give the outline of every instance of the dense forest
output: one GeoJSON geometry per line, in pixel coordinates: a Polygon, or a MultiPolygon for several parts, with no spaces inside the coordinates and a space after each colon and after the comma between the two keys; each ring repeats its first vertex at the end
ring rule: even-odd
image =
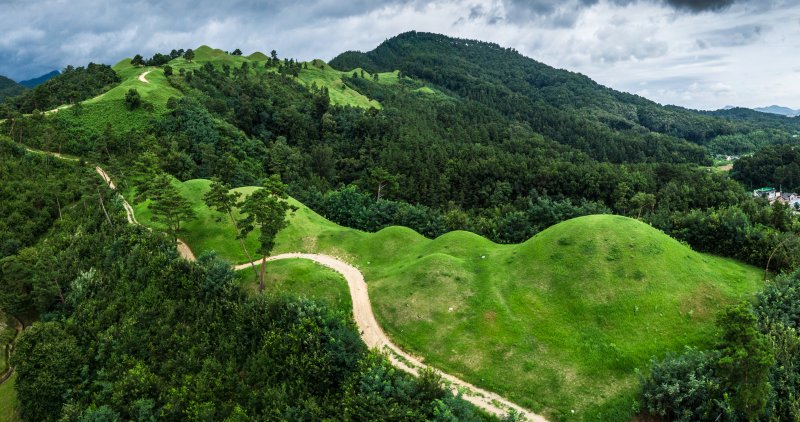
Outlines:
{"type": "Polygon", "coordinates": [[[749,188],[754,189],[767,186],[778,188],[782,187],[784,191],[795,192],[800,191],[800,152],[795,145],[768,145],[751,156],[743,157],[734,163],[731,176],[749,188]]]}
{"type": "Polygon", "coordinates": [[[4,100],[7,97],[14,97],[19,95],[25,91],[27,88],[4,76],[0,75],[0,101],[4,100]]]}
{"type": "Polygon", "coordinates": [[[6,113],[13,111],[21,113],[31,113],[35,110],[42,111],[50,110],[64,104],[71,104],[91,98],[100,94],[122,80],[108,65],[90,63],[85,67],[79,67],[67,66],[62,73],[30,90],[25,91],[21,96],[12,99],[6,113]]]}

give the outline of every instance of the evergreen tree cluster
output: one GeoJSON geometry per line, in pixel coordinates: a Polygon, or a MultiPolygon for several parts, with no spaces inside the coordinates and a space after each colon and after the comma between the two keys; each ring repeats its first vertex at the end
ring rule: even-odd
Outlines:
{"type": "Polygon", "coordinates": [[[108,90],[122,80],[109,65],[89,63],[86,67],[79,67],[67,66],[62,73],[30,90],[26,91],[20,96],[14,98],[9,102],[12,108],[21,113],[31,113],[35,110],[46,111],[65,104],[73,104],[96,96],[108,90]]]}
{"type": "Polygon", "coordinates": [[[718,317],[719,334],[715,349],[705,351],[689,348],[681,354],[668,354],[664,359],[653,359],[648,375],[642,378],[642,405],[645,412],[667,420],[688,421],[744,420],[750,421],[798,420],[800,413],[797,398],[800,393],[800,337],[797,330],[800,320],[800,273],[781,275],[766,286],[753,305],[745,303],[730,307],[718,317]]]}

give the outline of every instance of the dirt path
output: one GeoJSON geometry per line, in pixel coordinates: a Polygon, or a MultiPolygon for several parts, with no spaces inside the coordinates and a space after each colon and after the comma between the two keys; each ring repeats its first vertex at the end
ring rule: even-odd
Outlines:
{"type": "MultiPolygon", "coordinates": [[[[286,259],[308,259],[342,274],[347,282],[353,305],[353,315],[361,336],[368,347],[386,352],[393,365],[414,375],[418,375],[419,371],[430,366],[423,364],[422,360],[405,352],[392,342],[379,325],[373,313],[367,285],[361,272],[353,266],[343,261],[329,255],[300,253],[287,253],[266,258],[268,262],[286,259]]],[[[438,370],[447,386],[456,394],[461,393],[464,399],[490,413],[501,416],[507,415],[512,409],[519,414],[524,414],[527,419],[536,422],[547,422],[545,418],[519,406],[496,394],[480,388],[438,370]]],[[[195,255],[186,243],[178,239],[178,251],[185,260],[196,261],[195,255]]],[[[129,203],[120,194],[129,224],[139,224],[129,203]]],[[[116,190],[116,186],[107,173],[100,167],[96,165],[95,170],[112,190],[116,190]]],[[[250,267],[251,262],[233,266],[236,271],[250,267]]],[[[61,158],[68,159],[59,154],[40,151],[61,158]]],[[[261,264],[259,258],[254,264],[261,264]]],[[[139,77],[142,78],[147,72],[139,77]]]]}
{"type": "Polygon", "coordinates": [[[15,323],[15,332],[14,337],[3,352],[5,355],[5,359],[9,366],[3,374],[0,374],[0,385],[6,382],[14,374],[15,368],[10,366],[10,359],[13,352],[14,346],[16,341],[19,337],[25,327],[20,321],[20,320],[14,317],[15,323]]]}
{"type": "Polygon", "coordinates": [[[144,83],[149,83],[149,82],[146,78],[146,76],[153,70],[148,70],[139,75],[138,80],[144,83]]]}
{"type": "MultiPolygon", "coordinates": [[[[329,268],[341,274],[347,281],[353,305],[353,315],[363,340],[370,348],[378,349],[387,353],[393,365],[416,376],[421,369],[428,367],[420,359],[405,352],[392,342],[379,325],[373,313],[367,285],[361,272],[353,266],[332,256],[318,254],[296,253],[286,253],[267,258],[267,262],[288,259],[307,259],[329,268]]],[[[519,406],[494,393],[484,390],[448,374],[438,371],[450,389],[455,393],[461,392],[464,399],[488,412],[501,416],[508,414],[511,409],[526,416],[530,420],[538,422],[545,422],[545,418],[519,406]]],[[[251,262],[234,266],[235,271],[250,267],[251,262]]],[[[260,260],[253,262],[259,264],[260,260]]]]}

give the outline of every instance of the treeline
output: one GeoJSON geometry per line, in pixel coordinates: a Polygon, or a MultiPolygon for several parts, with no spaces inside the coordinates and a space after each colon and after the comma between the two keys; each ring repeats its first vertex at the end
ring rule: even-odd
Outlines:
{"type": "Polygon", "coordinates": [[[765,130],[758,130],[744,134],[722,135],[713,139],[708,143],[707,147],[712,154],[731,155],[743,155],[755,152],[766,146],[772,145],[787,144],[792,142],[792,133],[771,129],[765,130]]]}
{"type": "Polygon", "coordinates": [[[150,58],[146,59],[140,54],[136,54],[131,60],[131,64],[135,66],[162,66],[174,59],[182,56],[187,58],[187,60],[192,60],[194,56],[194,53],[192,49],[185,50],[183,49],[173,49],[167,54],[157,52],[150,58]]]}
{"type": "Polygon", "coordinates": [[[46,111],[65,104],[73,104],[96,96],[111,88],[122,80],[109,65],[89,63],[86,67],[78,67],[68,66],[57,76],[30,90],[25,91],[21,96],[13,98],[10,103],[6,103],[5,110],[0,110],[0,117],[5,118],[12,117],[7,115],[12,112],[25,113],[31,113],[35,110],[46,111]]]}
{"type": "Polygon", "coordinates": [[[733,258],[763,268],[769,266],[769,270],[775,272],[795,270],[800,264],[800,241],[796,234],[800,228],[792,210],[789,206],[778,203],[770,205],[766,200],[745,200],[739,204],[713,208],[674,212],[658,211],[645,217],[648,222],[671,236],[687,243],[696,250],[733,258]]]}
{"type": "Polygon", "coordinates": [[[666,420],[689,421],[745,420],[752,421],[787,421],[800,419],[800,409],[797,405],[797,398],[800,393],[800,337],[798,331],[800,320],[800,272],[781,276],[767,285],[753,304],[744,303],[727,309],[718,318],[719,334],[715,340],[717,346],[707,352],[690,348],[680,354],[671,354],[662,359],[653,359],[648,375],[643,378],[642,411],[666,420]]]}
{"type": "Polygon", "coordinates": [[[697,111],[697,113],[721,118],[739,124],[744,123],[758,130],[774,130],[785,133],[794,134],[800,130],[800,118],[794,117],[789,117],[776,114],[759,112],[751,109],[736,107],[735,108],[712,111],[697,111]]]}
{"type": "Polygon", "coordinates": [[[464,230],[479,234],[499,243],[522,243],[540,231],[556,223],[579,216],[595,214],[610,213],[609,209],[597,203],[583,201],[575,203],[569,199],[554,200],[548,197],[540,196],[535,192],[529,197],[516,204],[508,204],[507,210],[499,209],[481,214],[469,213],[456,208],[446,211],[442,211],[422,205],[415,205],[404,202],[384,199],[376,200],[373,195],[360,191],[354,184],[340,189],[329,191],[323,194],[317,191],[301,192],[297,199],[327,218],[341,225],[375,233],[383,228],[394,225],[409,227],[429,238],[434,238],[454,230],[464,230]]]}
{"type": "Polygon", "coordinates": [[[781,187],[786,191],[795,192],[800,191],[800,149],[795,145],[771,145],[761,149],[751,156],[742,157],[734,163],[730,176],[741,182],[749,188],[772,187],[777,189],[781,187]]]}

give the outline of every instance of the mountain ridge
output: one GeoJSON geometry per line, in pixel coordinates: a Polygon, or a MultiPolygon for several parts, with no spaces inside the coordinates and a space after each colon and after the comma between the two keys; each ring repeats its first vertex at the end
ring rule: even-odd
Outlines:
{"type": "Polygon", "coordinates": [[[18,82],[19,84],[28,88],[34,88],[39,85],[61,74],[61,72],[57,70],[52,71],[34,78],[29,79],[18,82]]]}
{"type": "Polygon", "coordinates": [[[770,105],[770,106],[754,108],[753,110],[758,111],[763,113],[767,113],[783,115],[789,117],[795,117],[800,115],[800,110],[792,109],[788,107],[776,105],[770,105]]]}
{"type": "Polygon", "coordinates": [[[0,75],[0,101],[7,97],[13,97],[19,95],[28,89],[11,79],[7,77],[0,75]]]}
{"type": "MultiPolygon", "coordinates": [[[[501,109],[502,113],[530,124],[536,131],[561,143],[586,145],[586,138],[595,138],[595,142],[605,144],[620,141],[612,132],[634,133],[637,138],[658,137],[661,144],[674,143],[670,148],[682,150],[681,139],[697,145],[706,145],[717,136],[748,132],[758,125],[761,117],[749,115],[736,119],[672,105],[662,105],[641,96],[616,90],[602,85],[582,74],[553,67],[522,55],[513,48],[505,48],[493,43],[449,37],[443,35],[412,31],[390,38],[369,52],[347,51],[337,56],[329,62],[332,67],[343,71],[359,67],[371,72],[397,68],[404,74],[435,85],[466,100],[475,101],[501,109]],[[562,121],[573,121],[577,127],[587,128],[584,133],[567,134],[547,129],[562,121]]],[[[593,145],[591,149],[603,149],[603,145],[593,145]]]]}

